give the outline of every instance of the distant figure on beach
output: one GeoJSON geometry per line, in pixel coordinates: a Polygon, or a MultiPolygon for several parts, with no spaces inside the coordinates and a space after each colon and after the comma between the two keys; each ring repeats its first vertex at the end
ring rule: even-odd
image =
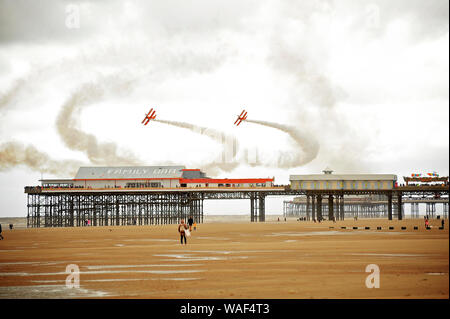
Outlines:
{"type": "Polygon", "coordinates": [[[187,230],[189,228],[185,223],[183,219],[180,222],[179,226],[178,224],[178,231],[180,234],[180,240],[181,244],[183,244],[183,240],[184,238],[184,243],[187,244],[186,238],[186,234],[185,230],[187,230]]]}
{"type": "Polygon", "coordinates": [[[4,239],[2,235],[2,227],[0,223],[0,237],[2,241],[4,239]]]}
{"type": "Polygon", "coordinates": [[[194,231],[195,231],[197,226],[196,222],[195,221],[193,225],[194,227],[194,231]]]}
{"type": "Polygon", "coordinates": [[[192,226],[194,222],[193,218],[191,215],[188,219],[189,230],[192,231],[192,226]]]}
{"type": "Polygon", "coordinates": [[[13,228],[13,224],[11,224],[13,223],[9,224],[9,229],[12,230],[13,228]]]}
{"type": "Polygon", "coordinates": [[[443,229],[444,227],[444,225],[445,223],[443,218],[441,221],[441,225],[443,229]]]}
{"type": "Polygon", "coordinates": [[[425,228],[428,229],[429,227],[429,223],[428,219],[425,219],[425,228]]]}

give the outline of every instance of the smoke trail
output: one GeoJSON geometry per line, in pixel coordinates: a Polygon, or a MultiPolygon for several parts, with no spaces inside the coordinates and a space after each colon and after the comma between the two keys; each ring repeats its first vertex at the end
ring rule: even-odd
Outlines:
{"type": "Polygon", "coordinates": [[[32,145],[25,146],[16,142],[8,142],[0,144],[0,172],[18,166],[23,165],[37,171],[48,173],[55,175],[59,175],[74,176],[80,166],[85,165],[81,162],[72,160],[60,160],[60,161],[52,159],[46,154],[38,150],[32,145]]]}
{"type": "Polygon", "coordinates": [[[90,104],[102,99],[106,93],[120,94],[130,90],[132,81],[120,79],[116,76],[109,76],[96,83],[86,83],[80,86],[64,103],[56,121],[56,125],[58,132],[66,146],[71,149],[81,151],[85,153],[93,164],[106,165],[138,165],[142,163],[132,153],[119,152],[117,145],[112,142],[106,142],[100,143],[94,135],[86,133],[77,128],[78,124],[78,115],[82,109],[90,104]]]}
{"type": "Polygon", "coordinates": [[[25,80],[21,78],[21,79],[16,80],[9,90],[7,90],[4,94],[0,95],[0,109],[11,103],[12,101],[15,97],[20,91],[25,82],[25,80]]]}
{"type": "Polygon", "coordinates": [[[178,127],[184,128],[194,132],[208,137],[222,145],[223,149],[221,156],[220,156],[213,161],[205,164],[199,164],[198,167],[210,174],[217,174],[219,169],[228,173],[241,164],[235,161],[236,153],[237,155],[238,145],[237,140],[233,137],[229,136],[222,132],[209,128],[207,128],[184,122],[171,121],[165,120],[155,119],[155,121],[161,123],[178,127]]]}
{"type": "Polygon", "coordinates": [[[277,162],[278,167],[283,168],[290,168],[299,166],[304,165],[310,162],[315,159],[318,153],[319,149],[319,145],[317,141],[313,137],[308,134],[302,132],[293,127],[286,125],[270,122],[255,120],[248,119],[245,121],[252,123],[261,125],[277,129],[286,133],[295,141],[298,146],[300,146],[301,150],[296,149],[294,152],[280,152],[277,162]]]}

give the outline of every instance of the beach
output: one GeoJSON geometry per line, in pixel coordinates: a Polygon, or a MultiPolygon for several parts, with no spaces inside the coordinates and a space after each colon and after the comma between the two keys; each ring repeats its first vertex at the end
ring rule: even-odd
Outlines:
{"type": "Polygon", "coordinates": [[[285,222],[283,218],[271,217],[264,223],[250,223],[247,216],[234,220],[230,219],[210,218],[208,222],[199,225],[188,239],[187,245],[181,245],[175,225],[82,227],[25,229],[21,228],[11,230],[2,222],[4,240],[0,240],[0,298],[222,298],[290,299],[317,298],[449,298],[449,239],[446,220],[445,230],[438,229],[441,220],[431,220],[431,230],[424,229],[423,219],[392,220],[374,219],[316,223],[301,221],[291,218],[285,222]],[[380,288],[366,287],[366,279],[371,273],[366,271],[367,265],[378,265],[380,276],[380,288]],[[67,265],[75,265],[79,270],[79,288],[66,288],[67,265]]]}

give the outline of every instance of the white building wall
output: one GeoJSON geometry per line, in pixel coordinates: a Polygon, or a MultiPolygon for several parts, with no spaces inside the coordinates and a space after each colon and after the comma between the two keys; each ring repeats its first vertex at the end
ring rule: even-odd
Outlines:
{"type": "Polygon", "coordinates": [[[291,189],[314,190],[375,190],[380,189],[384,190],[388,190],[393,188],[393,181],[365,180],[292,180],[291,183],[291,189]]]}
{"type": "Polygon", "coordinates": [[[168,188],[174,188],[179,187],[179,179],[163,179],[159,180],[99,180],[75,181],[74,184],[76,187],[105,188],[113,188],[117,187],[124,188],[130,183],[160,183],[161,187],[168,188]]]}

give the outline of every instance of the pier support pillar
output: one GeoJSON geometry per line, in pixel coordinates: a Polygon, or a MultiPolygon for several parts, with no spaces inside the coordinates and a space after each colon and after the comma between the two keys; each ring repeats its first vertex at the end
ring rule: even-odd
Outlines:
{"type": "Polygon", "coordinates": [[[398,220],[402,220],[403,207],[402,198],[402,193],[399,193],[397,196],[397,214],[398,220]]]}
{"type": "Polygon", "coordinates": [[[119,226],[120,224],[120,217],[119,208],[119,204],[117,200],[116,202],[116,225],[119,226]]]}
{"type": "Polygon", "coordinates": [[[344,195],[341,195],[340,198],[339,206],[340,216],[340,220],[344,220],[345,219],[344,202],[344,195]]]}
{"type": "Polygon", "coordinates": [[[334,216],[334,199],[333,195],[329,195],[328,202],[328,218],[329,220],[333,220],[334,216]]]}
{"type": "Polygon", "coordinates": [[[265,195],[259,194],[259,222],[265,222],[265,195]]]}
{"type": "Polygon", "coordinates": [[[256,216],[257,207],[256,196],[253,194],[251,194],[250,197],[250,202],[251,208],[250,206],[251,214],[251,222],[255,222],[256,216]]]}
{"type": "Polygon", "coordinates": [[[312,195],[311,197],[312,201],[311,205],[312,209],[312,219],[315,220],[316,220],[316,200],[315,195],[312,195]]]}
{"type": "Polygon", "coordinates": [[[306,210],[306,217],[309,222],[311,219],[310,212],[311,204],[310,206],[311,196],[307,195],[306,210]]]}
{"type": "Polygon", "coordinates": [[[388,194],[387,197],[388,195],[388,205],[387,203],[388,209],[388,220],[392,220],[392,194],[388,194]]]}
{"type": "Polygon", "coordinates": [[[443,203],[443,218],[446,219],[448,218],[448,203],[446,202],[447,203],[443,203]]]}
{"type": "Polygon", "coordinates": [[[322,220],[323,219],[322,212],[322,195],[317,195],[317,216],[318,220],[322,220]]]}

